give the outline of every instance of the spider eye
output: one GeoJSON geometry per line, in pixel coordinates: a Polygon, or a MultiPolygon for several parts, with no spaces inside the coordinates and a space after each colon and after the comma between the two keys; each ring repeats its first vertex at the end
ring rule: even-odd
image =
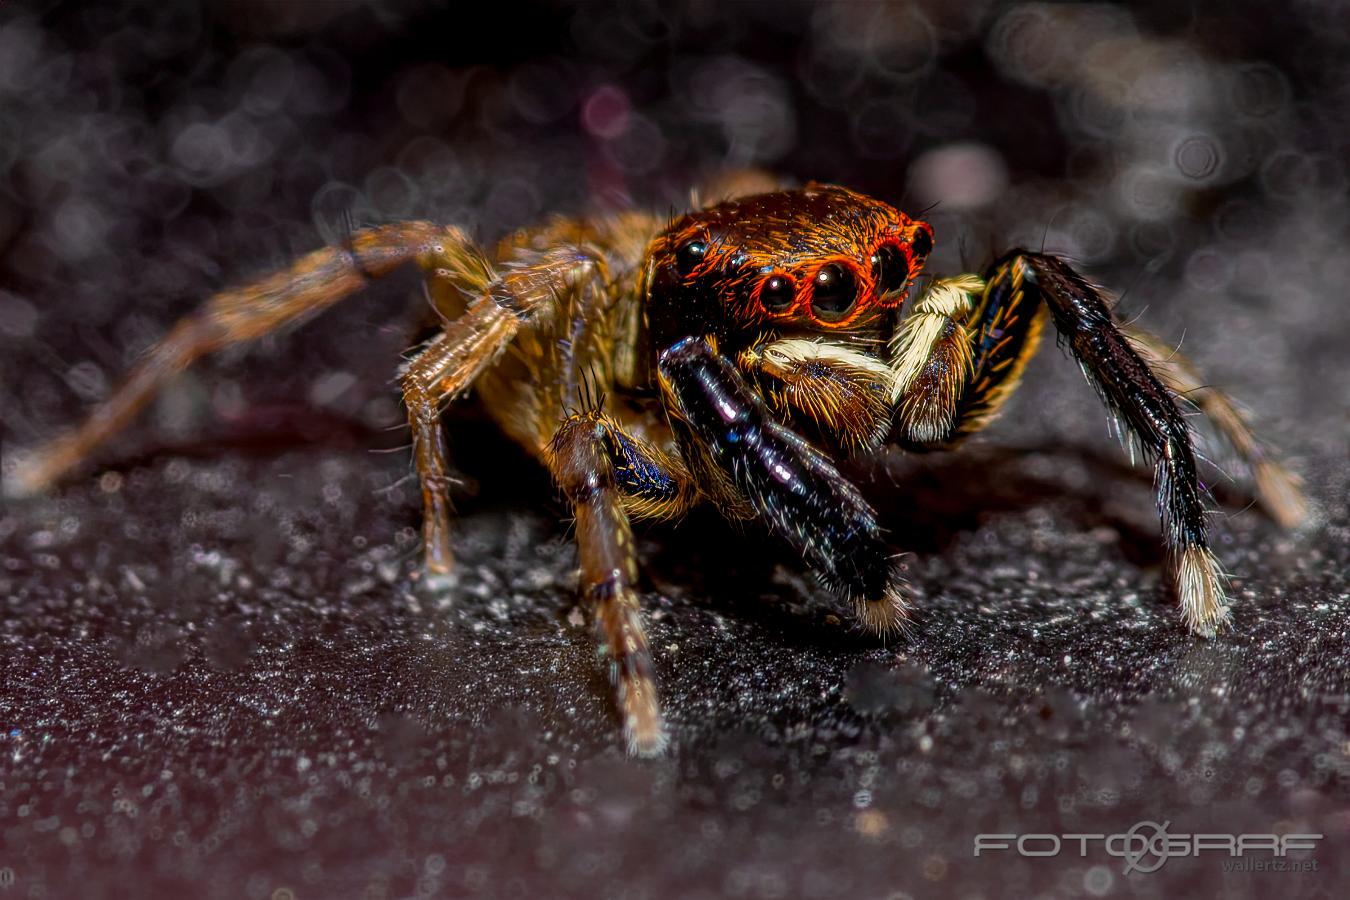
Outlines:
{"type": "Polygon", "coordinates": [[[677,268],[682,276],[688,276],[703,260],[707,251],[707,243],[699,238],[685,242],[678,247],[675,254],[677,268]]]}
{"type": "Polygon", "coordinates": [[[856,300],[857,290],[856,279],[851,271],[836,264],[829,264],[822,267],[814,277],[811,304],[812,310],[817,317],[825,321],[834,321],[844,318],[852,309],[856,300]]]}
{"type": "Polygon", "coordinates": [[[926,227],[922,227],[915,231],[911,244],[913,256],[917,258],[922,258],[927,256],[931,251],[933,247],[933,242],[931,233],[926,227]]]}
{"type": "Polygon", "coordinates": [[[879,248],[871,258],[873,277],[881,293],[892,293],[903,288],[909,277],[909,267],[907,259],[895,244],[888,243],[879,248]]]}
{"type": "Polygon", "coordinates": [[[783,312],[791,306],[795,298],[795,288],[791,278],[781,274],[774,274],[765,280],[759,296],[760,302],[766,311],[773,313],[783,312]]]}

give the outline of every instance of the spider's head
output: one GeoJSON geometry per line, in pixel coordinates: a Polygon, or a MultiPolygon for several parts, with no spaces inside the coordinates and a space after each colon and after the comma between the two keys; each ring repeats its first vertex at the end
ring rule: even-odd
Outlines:
{"type": "Polygon", "coordinates": [[[651,333],[658,350],[685,336],[710,336],[731,350],[770,337],[832,335],[843,342],[854,336],[873,341],[880,325],[892,317],[932,247],[932,228],[879,201],[839,187],[810,184],[807,188],[741,197],[684,216],[658,235],[648,250],[644,282],[651,333]]]}

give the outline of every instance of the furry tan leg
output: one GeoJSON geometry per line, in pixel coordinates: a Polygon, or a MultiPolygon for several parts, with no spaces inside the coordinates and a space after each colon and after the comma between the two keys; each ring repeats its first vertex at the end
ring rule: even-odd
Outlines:
{"type": "Polygon", "coordinates": [[[382,276],[413,260],[429,272],[461,272],[485,265],[480,252],[458,230],[425,222],[408,222],[359,231],[341,247],[326,247],[306,255],[287,268],[240,287],[221,292],[207,301],[200,310],[184,319],[146,353],[123,383],[78,426],[30,455],[5,488],[17,496],[45,490],[86,459],[100,445],[127,425],[158,391],[201,356],[235,344],[251,341],[320,311],[359,290],[370,278],[382,276]]]}
{"type": "Polygon", "coordinates": [[[655,756],[663,751],[668,740],[660,710],[653,666],[635,588],[638,575],[634,543],[610,450],[607,432],[614,426],[597,412],[568,417],[545,452],[546,463],[574,509],[581,574],[581,593],[593,609],[597,632],[608,658],[630,753],[655,756]]]}
{"type": "Polygon", "coordinates": [[[1306,519],[1309,510],[1301,486],[1301,479],[1274,458],[1256,437],[1246,416],[1225,393],[1206,384],[1189,360],[1151,334],[1135,327],[1123,327],[1122,331],[1163,382],[1175,393],[1201,411],[1214,430],[1231,448],[1239,463],[1252,478],[1259,502],[1270,517],[1284,528],[1295,528],[1306,519]]]}
{"type": "MultiPolygon", "coordinates": [[[[512,269],[486,283],[466,281],[466,287],[477,289],[478,297],[461,317],[447,324],[444,332],[421,349],[401,373],[400,379],[413,438],[415,462],[422,485],[424,511],[423,530],[426,571],[438,575],[450,572],[453,562],[450,541],[448,479],[440,411],[442,403],[464,392],[510,343],[525,322],[553,313],[556,299],[601,276],[603,270],[591,258],[569,250],[544,255],[530,265],[512,269]]],[[[491,268],[483,267],[482,277],[491,276],[491,268]]]]}

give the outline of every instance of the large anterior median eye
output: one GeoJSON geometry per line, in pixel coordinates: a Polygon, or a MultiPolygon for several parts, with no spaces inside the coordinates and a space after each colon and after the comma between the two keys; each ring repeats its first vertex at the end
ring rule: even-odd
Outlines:
{"type": "Polygon", "coordinates": [[[874,280],[880,293],[887,294],[900,290],[907,282],[910,275],[908,261],[897,245],[890,242],[881,246],[871,258],[874,280]]]}
{"type": "Polygon", "coordinates": [[[856,302],[857,292],[856,279],[850,270],[840,265],[831,263],[824,266],[817,272],[812,284],[811,309],[816,317],[827,322],[840,320],[847,316],[856,302]]]}

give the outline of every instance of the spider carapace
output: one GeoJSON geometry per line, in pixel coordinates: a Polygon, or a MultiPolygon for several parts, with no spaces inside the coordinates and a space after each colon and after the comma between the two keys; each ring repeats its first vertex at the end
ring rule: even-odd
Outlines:
{"type": "Polygon", "coordinates": [[[877,200],[833,185],[766,191],[756,175],[726,181],[717,198],[674,221],[639,212],[556,221],[514,234],[489,254],[455,228],[416,221],[357,230],[343,244],[314,251],[284,270],[216,296],[170,331],[81,426],[51,442],[11,474],[11,490],[33,492],[51,485],[127,422],[168,379],[204,353],[249,340],[322,309],[408,261],[421,266],[443,327],[400,372],[424,503],[424,565],[430,584],[452,570],[447,467],[439,413],[443,403],[473,386],[498,424],[546,465],[575,513],[583,594],[607,655],[629,750],[650,755],[667,743],[641,611],[631,519],[670,519],[707,500],[731,518],[759,519],[877,633],[896,629],[908,616],[907,590],[872,508],[834,460],[891,444],[918,450],[948,448],[991,421],[1017,383],[1046,321],[1052,324],[1130,440],[1152,461],[1171,581],[1187,627],[1208,636],[1229,618],[1222,573],[1210,547],[1191,434],[1179,403],[1192,404],[1249,475],[1267,512],[1289,526],[1306,512],[1297,479],[1268,455],[1234,405],[1158,339],[1114,319],[1105,295],[1056,256],[1014,249],[980,274],[915,282],[933,245],[932,228],[877,200]]]}

